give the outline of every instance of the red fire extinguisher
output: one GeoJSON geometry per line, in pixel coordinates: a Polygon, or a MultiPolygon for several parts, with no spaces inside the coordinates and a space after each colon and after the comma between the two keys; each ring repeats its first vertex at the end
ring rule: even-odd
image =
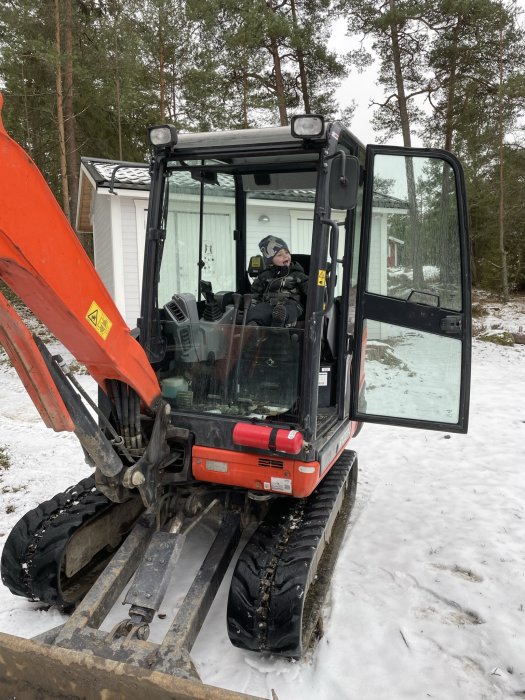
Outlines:
{"type": "Polygon", "coordinates": [[[233,430],[233,441],[236,445],[280,452],[291,454],[297,454],[301,451],[304,441],[302,434],[296,430],[289,430],[245,423],[237,423],[233,430]]]}

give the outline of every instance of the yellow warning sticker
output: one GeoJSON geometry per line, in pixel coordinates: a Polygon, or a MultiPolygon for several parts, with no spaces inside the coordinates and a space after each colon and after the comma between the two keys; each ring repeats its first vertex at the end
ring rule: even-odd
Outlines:
{"type": "Polygon", "coordinates": [[[326,270],[319,270],[318,276],[318,280],[317,285],[319,286],[326,287],[326,270]]]}
{"type": "Polygon", "coordinates": [[[106,340],[112,326],[112,323],[97,303],[93,301],[85,317],[103,339],[106,340]]]}

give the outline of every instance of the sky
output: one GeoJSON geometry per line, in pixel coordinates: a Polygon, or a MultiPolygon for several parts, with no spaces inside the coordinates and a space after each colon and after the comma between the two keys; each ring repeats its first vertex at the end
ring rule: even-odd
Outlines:
{"type": "MultiPolygon", "coordinates": [[[[525,480],[523,448],[525,441],[525,345],[501,346],[474,339],[470,426],[467,436],[367,424],[349,447],[357,451],[359,462],[357,498],[335,570],[323,617],[324,635],[303,660],[296,662],[245,652],[231,646],[226,634],[225,617],[228,580],[224,582],[193,650],[192,657],[204,682],[274,700],[308,700],[484,700],[507,700],[525,695],[525,480]]],[[[28,510],[90,474],[75,436],[46,430],[14,371],[0,351],[0,446],[8,451],[12,467],[0,472],[0,549],[13,525],[28,510]]],[[[29,638],[55,626],[66,619],[60,611],[16,597],[0,585],[0,631],[29,638]]],[[[150,640],[158,641],[181,601],[212,533],[205,528],[194,530],[161,609],[167,619],[155,621],[150,640]]],[[[486,316],[476,318],[476,332],[525,331],[525,301],[506,305],[489,303],[486,316]]],[[[102,627],[109,630],[124,614],[118,602],[102,627]]],[[[94,396],[95,387],[87,375],[78,377],[94,396]]]]}
{"type": "MultiPolygon", "coordinates": [[[[377,143],[378,135],[374,130],[371,123],[374,108],[369,106],[372,100],[379,101],[382,91],[377,85],[377,65],[375,61],[372,65],[360,74],[354,68],[348,77],[344,79],[336,93],[337,101],[342,108],[346,108],[354,102],[356,107],[349,127],[362,143],[367,144],[377,143]]],[[[346,22],[338,19],[333,25],[331,37],[328,45],[331,49],[336,50],[342,54],[360,48],[359,37],[346,37],[346,22]]],[[[402,138],[390,140],[391,145],[402,145],[402,138]]]]}
{"type": "MultiPolygon", "coordinates": [[[[356,109],[349,127],[364,144],[378,143],[379,133],[374,131],[371,122],[374,110],[370,105],[371,101],[381,102],[384,98],[382,90],[377,83],[378,60],[374,60],[371,66],[359,74],[355,69],[351,71],[350,76],[343,80],[336,94],[340,107],[345,108],[355,101],[356,109]]],[[[346,21],[338,20],[333,24],[331,36],[328,47],[342,54],[360,48],[360,40],[359,36],[346,37],[346,21]]],[[[525,0],[515,0],[515,4],[521,13],[523,19],[525,16],[525,0]]],[[[388,143],[392,145],[402,145],[402,134],[396,137],[389,138],[388,143]]],[[[424,145],[421,139],[413,134],[412,139],[412,147],[418,147],[424,145]]],[[[370,47],[370,42],[366,41],[364,45],[370,47]]]]}

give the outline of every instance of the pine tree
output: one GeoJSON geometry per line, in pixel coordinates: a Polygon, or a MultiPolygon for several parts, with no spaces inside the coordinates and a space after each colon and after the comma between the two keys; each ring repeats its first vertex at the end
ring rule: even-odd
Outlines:
{"type": "Polygon", "coordinates": [[[506,173],[506,162],[511,152],[508,142],[524,104],[524,33],[519,27],[513,4],[490,0],[456,0],[437,4],[433,21],[435,36],[432,50],[429,54],[429,68],[434,74],[431,102],[433,111],[426,121],[426,131],[429,141],[459,153],[465,165],[469,187],[475,281],[495,285],[496,279],[504,298],[508,298],[510,287],[518,282],[511,276],[507,232],[507,219],[509,182],[506,173]],[[492,205],[486,207],[487,196],[492,205]]]}

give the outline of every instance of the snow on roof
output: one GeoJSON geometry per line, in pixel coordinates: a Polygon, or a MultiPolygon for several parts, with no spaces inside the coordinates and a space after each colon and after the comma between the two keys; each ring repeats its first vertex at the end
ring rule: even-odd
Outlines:
{"type": "Polygon", "coordinates": [[[95,182],[97,187],[110,187],[112,183],[116,186],[120,187],[125,186],[145,190],[149,190],[151,181],[148,164],[128,163],[121,161],[112,161],[108,160],[83,157],[80,161],[92,177],[95,182]]]}

